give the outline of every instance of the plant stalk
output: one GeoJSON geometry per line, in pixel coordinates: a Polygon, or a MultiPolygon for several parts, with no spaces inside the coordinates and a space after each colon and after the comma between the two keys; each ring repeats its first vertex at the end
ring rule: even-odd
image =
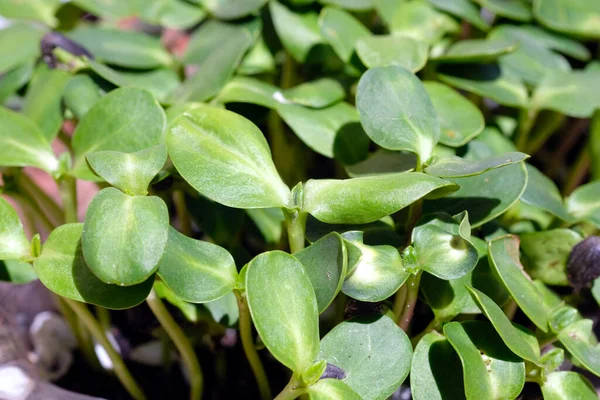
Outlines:
{"type": "Polygon", "coordinates": [[[398,291],[396,292],[394,304],[393,308],[393,312],[396,318],[396,319],[397,324],[400,320],[401,315],[403,310],[407,295],[407,285],[402,285],[398,291]]]}
{"type": "Polygon", "coordinates": [[[435,317],[427,326],[424,330],[417,335],[412,338],[411,341],[413,348],[416,347],[416,346],[423,336],[434,330],[439,329],[440,325],[440,321],[438,321],[435,317]]]}
{"type": "Polygon", "coordinates": [[[66,223],[73,223],[78,222],[77,205],[77,188],[76,179],[73,177],[67,175],[60,179],[59,185],[59,189],[61,197],[63,203],[64,213],[64,218],[66,223]]]}
{"type": "Polygon", "coordinates": [[[272,398],[270,386],[262,363],[256,349],[252,335],[252,323],[247,301],[239,291],[235,290],[234,292],[237,301],[239,312],[239,322],[240,336],[245,354],[256,380],[259,390],[261,400],[271,400],[272,398]]]}
{"type": "Polygon", "coordinates": [[[276,396],[274,400],[293,400],[306,393],[306,388],[300,386],[301,382],[299,378],[294,374],[288,383],[280,393],[276,396]]]}
{"type": "Polygon", "coordinates": [[[407,287],[407,295],[405,303],[402,312],[398,321],[398,325],[407,333],[414,314],[414,310],[418,297],[419,286],[422,272],[421,270],[414,275],[410,276],[405,284],[407,287]]]}
{"type": "Polygon", "coordinates": [[[588,148],[590,146],[586,145],[580,152],[575,163],[575,164],[569,172],[568,176],[562,191],[564,196],[567,196],[571,194],[583,180],[589,169],[590,165],[590,160],[588,148]]]}
{"type": "Polygon", "coordinates": [[[115,374],[132,397],[136,400],[145,400],[146,398],[141,388],[133,378],[120,355],[119,355],[105,335],[103,329],[93,316],[85,304],[67,299],[63,299],[76,314],[95,339],[105,350],[113,365],[115,374]]]}
{"type": "Polygon", "coordinates": [[[516,133],[515,142],[516,146],[519,151],[524,151],[528,148],[529,135],[534,125],[538,115],[539,111],[533,108],[531,109],[521,109],[519,112],[519,122],[518,129],[516,133]]]}
{"type": "Polygon", "coordinates": [[[62,225],[65,221],[63,212],[53,199],[45,192],[26,174],[21,171],[16,177],[15,181],[18,191],[31,200],[32,206],[35,204],[37,209],[41,210],[44,217],[50,221],[55,226],[62,225]]]}
{"type": "Polygon", "coordinates": [[[184,191],[180,189],[173,190],[173,201],[175,208],[179,225],[180,232],[187,236],[192,236],[193,234],[192,227],[188,210],[185,201],[185,195],[184,191]]]}
{"type": "Polygon", "coordinates": [[[307,214],[295,211],[289,211],[285,210],[284,212],[290,248],[290,252],[294,254],[305,248],[305,236],[306,222],[307,214]]]}
{"type": "Polygon", "coordinates": [[[185,334],[181,328],[173,318],[154,290],[152,290],[146,300],[148,305],[161,325],[165,330],[177,348],[189,373],[191,390],[190,397],[191,400],[198,400],[202,398],[203,388],[203,376],[201,368],[193,347],[185,334]]]}

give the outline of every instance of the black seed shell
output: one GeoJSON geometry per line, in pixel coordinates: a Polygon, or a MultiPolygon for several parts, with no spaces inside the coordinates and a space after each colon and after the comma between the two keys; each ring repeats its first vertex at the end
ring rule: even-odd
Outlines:
{"type": "Polygon", "coordinates": [[[574,246],[569,256],[567,266],[567,272],[568,278],[572,286],[576,289],[580,289],[584,287],[588,287],[592,284],[593,280],[600,276],[600,237],[596,236],[591,236],[574,246]]]}

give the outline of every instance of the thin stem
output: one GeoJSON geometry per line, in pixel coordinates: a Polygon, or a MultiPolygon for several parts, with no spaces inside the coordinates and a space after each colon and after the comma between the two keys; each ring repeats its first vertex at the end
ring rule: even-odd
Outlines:
{"type": "Polygon", "coordinates": [[[288,383],[280,393],[276,396],[274,400],[293,400],[306,393],[306,388],[301,386],[301,381],[295,374],[288,383]]]}
{"type": "Polygon", "coordinates": [[[251,319],[249,309],[245,298],[239,291],[235,290],[234,293],[236,297],[239,311],[239,323],[240,335],[244,351],[251,368],[256,379],[260,394],[260,398],[263,400],[268,400],[272,399],[269,383],[263,366],[255,347],[252,332],[251,319]]]}
{"type": "Polygon", "coordinates": [[[96,314],[96,316],[100,324],[103,328],[105,331],[109,331],[111,327],[111,319],[109,310],[103,307],[99,306],[95,306],[96,314]]]}
{"type": "Polygon", "coordinates": [[[574,165],[570,171],[568,175],[567,180],[563,188],[563,195],[567,196],[572,193],[583,180],[589,169],[590,163],[590,159],[588,150],[588,146],[584,146],[580,152],[574,165]]]}
{"type": "Polygon", "coordinates": [[[517,303],[513,300],[510,301],[510,302],[503,307],[503,310],[508,319],[511,320],[513,319],[515,315],[518,308],[518,307],[517,303]]]}
{"type": "Polygon", "coordinates": [[[187,236],[192,236],[193,232],[189,214],[185,201],[185,195],[184,191],[180,189],[173,190],[173,200],[176,212],[179,225],[180,232],[187,236]]]}
{"type": "Polygon", "coordinates": [[[77,189],[76,178],[69,176],[64,176],[59,183],[59,189],[63,205],[65,220],[66,223],[73,223],[78,222],[77,207],[77,189]]]}
{"type": "Polygon", "coordinates": [[[516,146],[519,151],[524,151],[528,148],[528,143],[529,135],[534,125],[539,111],[536,109],[532,108],[530,109],[521,109],[519,113],[519,124],[518,129],[515,140],[516,146]]]}
{"type": "Polygon", "coordinates": [[[396,294],[394,303],[393,312],[396,318],[397,323],[400,319],[402,311],[403,310],[407,295],[407,287],[406,285],[402,285],[396,294]]]}
{"type": "Polygon", "coordinates": [[[563,124],[566,119],[564,115],[552,112],[552,113],[544,118],[540,118],[540,120],[533,131],[533,135],[525,150],[526,154],[535,154],[546,142],[563,124]]]}
{"type": "Polygon", "coordinates": [[[296,211],[289,211],[285,210],[284,212],[290,248],[290,252],[293,254],[305,248],[305,236],[306,222],[307,214],[296,211]]]}
{"type": "MultiPolygon", "coordinates": [[[[422,199],[420,199],[410,205],[409,208],[408,215],[405,227],[405,246],[411,245],[412,240],[412,232],[417,223],[421,216],[422,212],[423,203],[422,199]]],[[[415,172],[419,172],[422,170],[423,166],[419,156],[417,155],[415,170],[415,172]]]]}
{"type": "Polygon", "coordinates": [[[128,392],[135,400],[145,400],[146,398],[142,390],[130,373],[122,359],[105,335],[103,329],[93,316],[85,304],[67,299],[63,299],[76,314],[92,335],[96,341],[104,348],[113,365],[114,371],[116,375],[128,392]]]}
{"type": "Polygon", "coordinates": [[[18,191],[32,200],[32,202],[37,203],[37,208],[43,211],[43,212],[55,227],[65,223],[63,212],[53,199],[36,184],[28,175],[21,171],[16,177],[15,182],[18,191]]]}
{"type": "Polygon", "coordinates": [[[177,348],[188,370],[191,388],[190,400],[198,400],[202,398],[203,386],[203,377],[201,368],[194,350],[189,340],[181,328],[173,318],[153,289],[146,300],[148,305],[177,348]]]}
{"type": "Polygon", "coordinates": [[[421,270],[414,275],[410,276],[405,284],[407,287],[407,294],[406,301],[404,305],[403,310],[398,321],[398,325],[406,332],[407,332],[414,314],[414,310],[418,297],[419,286],[422,272],[421,270]]]}

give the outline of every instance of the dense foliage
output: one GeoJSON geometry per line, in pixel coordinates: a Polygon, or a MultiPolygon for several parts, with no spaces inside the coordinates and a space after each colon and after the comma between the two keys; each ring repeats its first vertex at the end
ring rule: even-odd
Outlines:
{"type": "MultiPolygon", "coordinates": [[[[217,367],[219,351],[200,366],[196,352],[211,352],[202,336],[217,340],[230,328],[237,329],[238,365],[252,383],[246,397],[292,399],[306,394],[310,399],[386,399],[404,385],[415,399],[515,399],[523,393],[542,393],[545,400],[598,398],[586,376],[600,375],[600,346],[592,329],[600,298],[600,201],[600,75],[600,2],[591,0],[79,0],[0,0],[0,14],[11,21],[0,33],[0,158],[4,196],[0,203],[0,277],[18,285],[38,279],[56,295],[84,350],[90,336],[107,350],[116,376],[134,399],[145,399],[143,377],[131,373],[96,319],[146,302],[184,362],[192,398],[223,398],[218,385],[202,376],[217,367]],[[76,203],[86,180],[99,190],[89,205],[76,203]],[[58,202],[40,188],[38,178],[57,182],[61,197],[58,202]]],[[[241,378],[225,371],[225,384],[235,386],[241,378]]]]}

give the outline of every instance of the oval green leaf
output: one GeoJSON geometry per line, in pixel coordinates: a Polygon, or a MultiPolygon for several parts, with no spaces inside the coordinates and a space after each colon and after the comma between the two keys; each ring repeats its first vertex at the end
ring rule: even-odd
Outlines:
{"type": "Polygon", "coordinates": [[[294,255],[303,265],[311,282],[316,295],[319,313],[323,313],[333,301],[342,288],[348,265],[348,259],[344,243],[341,236],[337,232],[333,232],[313,243],[313,244],[294,255]]]}
{"type": "Polygon", "coordinates": [[[83,228],[83,223],[61,225],[52,232],[43,247],[41,255],[34,262],[35,271],[42,282],[48,289],[61,296],[78,301],[93,304],[112,309],[124,309],[133,307],[144,301],[152,288],[154,281],[154,276],[150,277],[140,284],[126,287],[106,283],[97,278],[87,266],[82,253],[81,237],[83,228]]]}
{"type": "Polygon", "coordinates": [[[531,7],[523,0],[474,0],[477,2],[483,7],[497,15],[518,21],[526,22],[532,19],[531,7]]]}
{"type": "Polygon", "coordinates": [[[591,38],[600,38],[600,27],[598,23],[600,20],[600,3],[594,1],[582,0],[534,0],[533,11],[536,19],[544,25],[553,30],[572,35],[576,35],[591,38]]]}
{"type": "Polygon", "coordinates": [[[385,148],[392,150],[406,150],[416,153],[423,163],[428,160],[440,136],[440,128],[434,107],[421,81],[413,74],[404,68],[396,66],[374,68],[368,71],[361,77],[358,85],[356,102],[358,111],[365,131],[374,142],[385,148]]]}
{"type": "Polygon", "coordinates": [[[428,195],[433,196],[441,196],[457,189],[456,185],[438,178],[422,173],[409,172],[356,178],[343,180],[309,180],[304,186],[303,211],[308,212],[320,221],[328,223],[356,224],[373,222],[397,211],[428,195]]]}
{"type": "Polygon", "coordinates": [[[445,53],[433,58],[434,61],[445,63],[469,63],[473,62],[484,63],[488,63],[493,61],[502,56],[512,52],[517,48],[517,43],[502,39],[492,39],[477,39],[461,40],[452,45],[445,53]]]}
{"type": "Polygon", "coordinates": [[[348,400],[360,400],[363,398],[356,393],[353,389],[341,380],[333,379],[321,379],[314,384],[308,387],[307,392],[311,400],[337,400],[341,399],[348,400]]]}
{"type": "Polygon", "coordinates": [[[40,41],[45,32],[30,25],[24,24],[15,24],[0,30],[0,73],[4,73],[27,62],[36,60],[40,53],[40,41]]]}
{"type": "Polygon", "coordinates": [[[498,156],[494,156],[478,160],[468,160],[458,157],[452,157],[444,158],[425,169],[426,173],[443,178],[473,176],[501,167],[521,162],[530,157],[526,154],[517,152],[511,152],[498,156]]]}
{"type": "Polygon", "coordinates": [[[422,69],[425,65],[428,55],[428,44],[423,41],[409,37],[393,35],[382,35],[380,36],[370,36],[359,39],[356,43],[356,51],[363,64],[369,68],[382,67],[394,65],[402,67],[412,72],[416,72],[422,69]]]}
{"type": "Polygon", "coordinates": [[[217,18],[224,20],[237,19],[248,15],[257,13],[266,2],[266,0],[203,0],[202,4],[204,8],[217,18]]]}
{"type": "Polygon", "coordinates": [[[233,290],[238,275],[233,257],[223,248],[214,244],[190,238],[178,232],[174,228],[169,228],[169,235],[164,253],[158,265],[158,275],[170,289],[174,292],[176,296],[188,302],[197,303],[209,302],[220,298],[233,290]]]}
{"type": "Polygon", "coordinates": [[[341,84],[337,81],[330,78],[322,78],[317,80],[303,83],[292,88],[284,90],[282,93],[285,99],[293,103],[314,108],[322,108],[341,101],[345,96],[345,91],[341,84]]]}
{"type": "Polygon", "coordinates": [[[320,32],[323,37],[332,47],[341,60],[347,63],[350,61],[354,53],[357,41],[362,38],[368,37],[372,34],[366,27],[351,14],[343,10],[332,7],[324,7],[321,12],[319,18],[320,32]]]}
{"type": "Polygon", "coordinates": [[[568,198],[566,202],[567,208],[572,215],[578,219],[588,221],[600,228],[600,204],[599,200],[600,192],[600,181],[596,181],[578,187],[568,198]]]}
{"type": "Polygon", "coordinates": [[[582,319],[570,325],[557,334],[558,339],[564,346],[567,351],[588,370],[594,374],[600,377],[600,344],[593,331],[593,321],[589,319],[582,319]]]}
{"type": "Polygon", "coordinates": [[[563,198],[554,182],[536,168],[531,165],[527,164],[528,181],[527,186],[520,200],[524,203],[544,210],[566,222],[570,222],[574,219],[569,215],[563,202],[563,198]]]}
{"type": "Polygon", "coordinates": [[[114,188],[106,188],[99,192],[92,201],[87,211],[82,238],[83,253],[86,261],[93,273],[105,282],[126,286],[141,283],[154,273],[163,254],[167,242],[169,223],[169,213],[166,205],[159,197],[129,196],[114,188]]]}
{"type": "Polygon", "coordinates": [[[322,42],[318,20],[318,15],[314,12],[310,11],[304,12],[294,12],[285,6],[274,0],[269,2],[269,9],[275,30],[284,47],[297,62],[304,63],[311,49],[322,42]]]}
{"type": "Polygon", "coordinates": [[[166,118],[163,110],[150,93],[144,90],[132,88],[121,88],[113,91],[95,103],[79,122],[73,136],[72,144],[75,155],[73,168],[71,173],[78,178],[90,180],[98,180],[98,177],[90,169],[85,158],[86,154],[97,151],[106,150],[125,152],[133,152],[153,146],[163,141],[166,124],[166,118]]]}
{"type": "Polygon", "coordinates": [[[584,400],[596,400],[598,397],[596,390],[592,384],[584,377],[577,372],[567,371],[560,371],[549,374],[541,387],[544,400],[569,400],[573,399],[584,400]]]}
{"type": "Polygon", "coordinates": [[[330,331],[321,341],[321,350],[319,356],[328,362],[340,368],[345,372],[345,376],[342,380],[365,400],[384,400],[394,393],[406,378],[409,372],[412,355],[412,347],[406,334],[388,316],[377,316],[356,318],[343,322],[330,331]]]}
{"type": "Polygon", "coordinates": [[[271,158],[271,153],[266,140],[260,130],[250,121],[230,111],[209,107],[199,107],[185,113],[171,123],[167,138],[169,154],[176,168],[184,179],[202,194],[226,206],[238,208],[258,208],[281,207],[288,205],[290,201],[290,190],[280,178],[271,158]]]}
{"type": "Polygon", "coordinates": [[[18,215],[12,206],[4,198],[0,197],[0,260],[20,259],[29,255],[31,251],[30,243],[25,234],[23,226],[18,215]]]}
{"type": "Polygon", "coordinates": [[[300,374],[308,368],[317,357],[319,350],[319,333],[317,300],[308,275],[301,263],[291,255],[280,251],[273,251],[259,254],[248,265],[246,280],[246,294],[253,321],[262,340],[275,358],[294,372],[300,374]]]}

